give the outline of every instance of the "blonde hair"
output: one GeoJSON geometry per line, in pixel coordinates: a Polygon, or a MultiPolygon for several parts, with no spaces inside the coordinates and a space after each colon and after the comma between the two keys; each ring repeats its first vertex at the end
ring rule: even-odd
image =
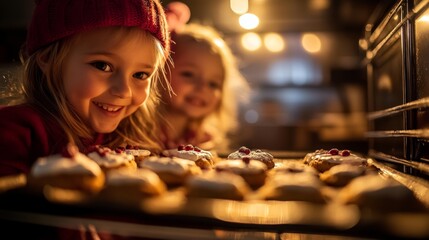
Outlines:
{"type": "MultiPolygon", "coordinates": [[[[56,119],[65,131],[70,141],[75,143],[80,149],[84,149],[81,139],[92,139],[95,133],[84,122],[73,109],[66,97],[62,77],[62,73],[66,58],[72,49],[73,44],[77,41],[78,37],[73,37],[55,42],[48,46],[36,52],[30,56],[26,56],[21,51],[21,58],[24,64],[24,73],[23,86],[25,102],[35,107],[52,118],[56,119]],[[37,58],[42,54],[46,59],[47,63],[46,76],[43,72],[37,62],[37,58]]],[[[157,49],[156,53],[158,57],[157,70],[153,75],[150,87],[150,93],[145,103],[134,113],[122,120],[117,129],[110,134],[105,145],[109,147],[114,148],[124,144],[128,144],[141,146],[154,152],[159,152],[161,148],[153,130],[159,128],[155,121],[158,117],[156,107],[159,102],[160,94],[159,86],[163,85],[170,91],[170,86],[168,82],[160,83],[165,77],[165,64],[168,59],[159,41],[149,33],[135,27],[131,28],[118,27],[114,30],[122,31],[114,36],[117,36],[118,40],[127,38],[130,34],[142,33],[142,37],[149,40],[157,49]]]]}
{"type": "Polygon", "coordinates": [[[224,75],[222,93],[220,103],[216,110],[201,121],[198,130],[206,131],[212,135],[216,149],[227,148],[229,143],[227,135],[234,132],[238,127],[238,110],[239,104],[247,102],[250,92],[250,88],[246,80],[239,70],[237,61],[231,50],[222,37],[220,33],[210,26],[196,23],[189,23],[177,29],[172,35],[172,53],[176,44],[180,44],[181,41],[192,41],[200,44],[204,44],[208,46],[212,52],[220,57],[224,71],[224,75]]]}

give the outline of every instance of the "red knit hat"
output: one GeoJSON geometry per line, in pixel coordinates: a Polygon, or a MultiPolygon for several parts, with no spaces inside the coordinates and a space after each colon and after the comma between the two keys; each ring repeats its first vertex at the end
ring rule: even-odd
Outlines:
{"type": "Polygon", "coordinates": [[[138,27],[149,32],[160,41],[160,42],[168,54],[170,42],[167,24],[164,10],[158,0],[35,0],[36,4],[27,34],[26,48],[27,54],[31,55],[38,49],[63,38],[85,31],[91,30],[96,28],[113,26],[138,27]]]}

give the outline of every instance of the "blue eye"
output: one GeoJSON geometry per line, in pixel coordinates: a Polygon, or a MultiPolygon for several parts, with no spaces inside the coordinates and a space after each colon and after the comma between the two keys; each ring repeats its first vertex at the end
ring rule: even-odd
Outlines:
{"type": "Polygon", "coordinates": [[[133,77],[139,79],[144,80],[148,78],[149,78],[150,75],[148,73],[144,72],[138,72],[134,74],[133,73],[133,77]]]}
{"type": "Polygon", "coordinates": [[[97,61],[90,63],[92,66],[102,71],[109,72],[113,71],[112,70],[111,66],[107,63],[100,61],[97,61]]]}

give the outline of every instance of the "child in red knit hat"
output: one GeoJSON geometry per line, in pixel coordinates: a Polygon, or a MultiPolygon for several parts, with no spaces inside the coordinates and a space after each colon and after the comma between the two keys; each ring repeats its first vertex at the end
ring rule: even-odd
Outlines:
{"type": "Polygon", "coordinates": [[[61,152],[68,143],[72,142],[84,153],[93,145],[102,145],[114,148],[126,144],[141,146],[154,152],[162,149],[153,133],[157,129],[155,111],[160,86],[169,89],[169,83],[163,82],[164,66],[169,56],[169,33],[163,8],[157,0],[37,0],[28,30],[26,43],[21,53],[24,66],[23,93],[23,102],[19,105],[5,107],[0,110],[0,176],[23,173],[27,174],[37,158],[61,152]]]}
{"type": "Polygon", "coordinates": [[[228,135],[237,129],[237,120],[238,104],[247,100],[250,89],[246,80],[240,73],[235,58],[227,44],[222,38],[220,33],[210,26],[193,23],[186,23],[183,15],[188,16],[182,9],[186,9],[183,4],[175,3],[167,8],[167,19],[171,22],[170,26],[174,26],[172,37],[172,60],[173,64],[170,69],[171,74],[167,74],[175,94],[171,96],[167,93],[163,94],[163,100],[160,108],[168,123],[163,128],[163,139],[165,148],[175,148],[180,145],[190,144],[208,150],[227,151],[229,147],[228,135]],[[173,17],[177,15],[177,20],[173,17]]]}

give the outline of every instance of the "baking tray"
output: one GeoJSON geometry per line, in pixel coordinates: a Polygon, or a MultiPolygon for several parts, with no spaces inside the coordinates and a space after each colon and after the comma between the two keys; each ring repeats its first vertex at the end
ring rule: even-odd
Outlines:
{"type": "MultiPolygon", "coordinates": [[[[326,236],[346,236],[364,238],[384,238],[429,239],[429,212],[390,212],[364,211],[353,205],[321,204],[293,201],[270,201],[258,200],[238,201],[218,199],[185,198],[180,188],[173,189],[163,196],[144,199],[137,203],[113,202],[80,194],[58,194],[55,189],[46,189],[44,196],[29,192],[25,186],[25,176],[18,175],[0,179],[0,218],[2,222],[69,228],[76,228],[82,224],[91,224],[97,228],[114,234],[159,239],[279,239],[286,234],[320,234],[326,236]],[[176,233],[171,235],[170,230],[176,233]]],[[[380,174],[389,175],[412,190],[418,198],[429,210],[429,184],[425,181],[399,172],[373,159],[367,160],[380,170],[380,174]]],[[[276,159],[277,164],[290,159],[276,159]]]]}

